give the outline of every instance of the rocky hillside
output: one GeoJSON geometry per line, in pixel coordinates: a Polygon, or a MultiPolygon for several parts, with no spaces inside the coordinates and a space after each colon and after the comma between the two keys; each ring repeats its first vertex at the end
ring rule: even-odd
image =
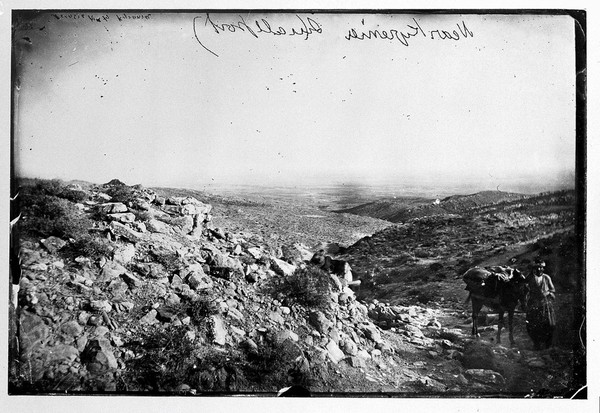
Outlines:
{"type": "MultiPolygon", "coordinates": [[[[155,190],[113,181],[103,185],[67,185],[54,181],[33,181],[20,192],[22,217],[18,225],[23,274],[12,324],[19,345],[12,347],[9,383],[11,394],[37,393],[92,392],[193,394],[274,393],[280,388],[298,383],[316,394],[465,395],[509,393],[530,394],[531,388],[565,392],[573,382],[572,355],[562,349],[532,352],[524,334],[517,335],[518,349],[507,348],[488,341],[472,341],[469,335],[469,314],[457,306],[446,305],[441,295],[412,301],[402,294],[387,300],[379,287],[351,290],[342,280],[306,263],[314,251],[305,244],[342,242],[361,238],[380,222],[342,215],[339,222],[328,216],[324,230],[310,220],[311,208],[286,210],[283,205],[263,204],[251,200],[227,199],[181,190],[155,190]],[[536,368],[552,375],[535,375],[536,368]],[[208,202],[211,196],[220,209],[208,202]]],[[[403,264],[416,265],[413,276],[418,278],[424,268],[436,272],[431,265],[437,256],[443,275],[453,266],[440,263],[451,255],[460,267],[461,243],[450,240],[460,236],[462,217],[448,217],[414,221],[411,227],[393,227],[363,239],[345,251],[357,277],[373,271],[382,279],[404,274],[403,264]],[[383,274],[382,267],[392,270],[392,260],[400,272],[383,274]]],[[[497,228],[498,213],[477,221],[479,225],[497,228]]],[[[521,216],[510,213],[501,221],[521,228],[521,216]]],[[[496,242],[473,234],[471,246],[500,242],[500,232],[496,242]]],[[[525,226],[514,234],[516,243],[531,229],[525,226]]],[[[452,284],[445,295],[451,296],[459,284],[452,284]]],[[[547,224],[546,218],[539,217],[537,223],[547,224]]]]}
{"type": "Polygon", "coordinates": [[[358,216],[353,214],[337,213],[321,209],[314,205],[296,198],[292,200],[279,199],[275,196],[268,198],[256,195],[238,196],[223,196],[187,189],[154,188],[157,193],[165,197],[175,196],[192,197],[214,206],[212,213],[214,225],[225,228],[232,232],[252,232],[253,236],[261,237],[263,243],[275,249],[296,243],[301,243],[311,247],[324,242],[348,246],[366,236],[393,225],[389,222],[377,218],[358,216]]]}
{"type": "Polygon", "coordinates": [[[434,199],[415,197],[403,197],[377,201],[368,203],[348,209],[337,211],[343,213],[349,213],[369,217],[377,218],[396,223],[408,222],[411,219],[435,215],[448,215],[458,213],[463,213],[481,207],[486,207],[527,198],[527,195],[498,191],[483,191],[474,194],[466,195],[455,195],[442,199],[434,199]]]}
{"type": "MultiPolygon", "coordinates": [[[[512,200],[464,207],[451,214],[447,213],[409,219],[404,223],[386,229],[361,240],[346,250],[342,256],[350,262],[355,274],[366,281],[358,293],[358,298],[366,301],[379,300],[388,304],[416,305],[464,312],[469,306],[461,277],[468,268],[475,266],[508,265],[528,274],[535,258],[543,258],[547,264],[547,271],[552,277],[557,290],[557,303],[558,325],[554,343],[561,354],[573,357],[567,364],[557,363],[558,356],[545,359],[547,363],[541,370],[528,369],[518,357],[512,367],[512,377],[503,374],[515,392],[530,385],[532,389],[541,384],[526,380],[546,373],[548,379],[542,387],[548,392],[559,392],[565,382],[556,379],[559,372],[568,372],[572,384],[583,380],[582,365],[586,348],[582,343],[585,327],[583,316],[585,312],[585,277],[581,258],[582,254],[581,237],[575,230],[576,217],[575,212],[576,194],[572,191],[560,191],[512,200]]],[[[522,342],[516,345],[520,351],[531,349],[531,344],[526,334],[523,314],[517,314],[517,332],[520,324],[522,342]]],[[[447,327],[456,321],[452,316],[441,323],[447,327]]],[[[378,326],[388,322],[384,316],[378,326]]],[[[493,343],[495,338],[490,334],[487,339],[493,343]]]]}

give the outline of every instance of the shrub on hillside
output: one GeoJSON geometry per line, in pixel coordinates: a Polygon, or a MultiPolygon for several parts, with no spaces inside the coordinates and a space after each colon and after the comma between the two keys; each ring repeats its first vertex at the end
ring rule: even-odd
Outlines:
{"type": "Polygon", "coordinates": [[[66,199],[72,202],[81,202],[88,199],[88,195],[85,191],[66,187],[64,186],[63,182],[57,179],[47,180],[35,179],[33,185],[29,185],[23,188],[23,193],[24,197],[38,197],[46,195],[49,196],[53,196],[66,199]]]}
{"type": "Polygon", "coordinates": [[[298,346],[290,341],[278,342],[274,340],[267,340],[259,345],[256,351],[230,351],[224,352],[209,348],[201,350],[197,355],[197,361],[194,378],[189,384],[196,387],[198,391],[225,392],[234,392],[242,389],[260,392],[274,392],[283,387],[295,384],[310,387],[312,381],[309,368],[300,368],[298,360],[303,358],[302,353],[298,346]]]}
{"type": "Polygon", "coordinates": [[[290,276],[279,278],[272,278],[267,287],[268,292],[275,298],[281,300],[291,301],[310,308],[326,308],[330,303],[331,283],[329,275],[322,270],[314,266],[310,266],[302,269],[298,269],[290,276]]]}
{"type": "Polygon", "coordinates": [[[75,203],[80,203],[88,199],[88,195],[85,191],[73,189],[66,188],[61,191],[59,195],[60,197],[68,200],[75,203]]]}
{"type": "Polygon", "coordinates": [[[94,221],[76,207],[73,202],[77,202],[88,197],[85,192],[66,188],[57,180],[37,180],[35,184],[23,188],[20,201],[22,218],[19,222],[20,229],[27,235],[38,237],[56,236],[65,240],[72,238],[76,241],[70,243],[61,250],[62,255],[72,258],[79,256],[85,256],[93,259],[110,255],[111,249],[105,240],[91,235],[89,230],[94,227],[94,221]]]}
{"type": "Polygon", "coordinates": [[[128,186],[124,185],[116,185],[108,187],[104,192],[111,197],[111,202],[120,202],[126,204],[134,201],[136,197],[134,189],[128,186]]]}
{"type": "Polygon", "coordinates": [[[104,257],[108,257],[112,254],[113,250],[106,239],[98,238],[87,234],[82,237],[67,245],[61,252],[66,256],[73,259],[79,256],[82,256],[90,258],[94,260],[104,257]]]}
{"type": "Polygon", "coordinates": [[[163,265],[169,274],[179,271],[182,263],[176,253],[169,251],[165,250],[161,250],[157,251],[153,250],[149,252],[151,256],[154,261],[163,265]]]}
{"type": "Polygon", "coordinates": [[[34,185],[28,186],[24,188],[25,194],[32,195],[43,195],[60,196],[64,189],[65,189],[61,181],[57,179],[48,180],[34,179],[34,185]]]}
{"type": "Polygon", "coordinates": [[[211,315],[216,315],[219,311],[216,302],[215,297],[211,294],[207,292],[202,292],[198,294],[198,299],[194,301],[187,304],[186,312],[190,317],[193,323],[198,324],[211,315]]]}
{"type": "Polygon", "coordinates": [[[144,331],[136,342],[129,347],[138,356],[127,361],[125,370],[122,376],[127,387],[125,390],[141,390],[164,391],[174,390],[180,384],[189,384],[195,372],[196,358],[194,354],[195,345],[188,335],[189,329],[185,326],[170,326],[166,328],[157,327],[144,331]]]}
{"type": "Polygon", "coordinates": [[[93,227],[93,221],[79,211],[71,202],[53,195],[25,194],[21,202],[23,217],[21,224],[21,228],[32,235],[45,236],[57,236],[63,238],[80,238],[88,234],[89,229],[93,227]]]}
{"type": "Polygon", "coordinates": [[[308,369],[303,369],[301,361],[304,357],[302,352],[298,346],[290,340],[280,342],[273,339],[269,339],[258,347],[258,351],[246,354],[247,361],[244,370],[244,374],[247,380],[260,386],[265,390],[277,390],[282,387],[295,384],[310,387],[311,381],[310,373],[308,369]]]}

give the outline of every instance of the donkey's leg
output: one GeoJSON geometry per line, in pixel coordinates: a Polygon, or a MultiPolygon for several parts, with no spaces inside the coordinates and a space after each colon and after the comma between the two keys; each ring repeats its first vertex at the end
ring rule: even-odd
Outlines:
{"type": "Polygon", "coordinates": [[[513,328],[514,312],[514,308],[508,311],[509,336],[509,339],[511,347],[515,345],[513,333],[513,328]]]}
{"type": "Polygon", "coordinates": [[[478,332],[478,319],[479,313],[482,307],[482,303],[478,300],[473,297],[471,298],[472,302],[472,335],[478,337],[480,336],[478,332]]]}
{"type": "Polygon", "coordinates": [[[497,335],[496,340],[499,345],[501,342],[501,332],[504,322],[504,310],[499,310],[498,312],[498,316],[497,335]]]}

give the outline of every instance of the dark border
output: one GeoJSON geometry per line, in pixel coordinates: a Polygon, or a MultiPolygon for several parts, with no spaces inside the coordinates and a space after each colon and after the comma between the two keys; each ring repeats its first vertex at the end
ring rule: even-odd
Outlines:
{"type": "MultiPolygon", "coordinates": [[[[13,27],[10,41],[14,44],[14,27],[17,17],[25,20],[35,18],[38,14],[55,12],[70,13],[88,13],[92,12],[119,13],[208,13],[259,13],[272,14],[276,13],[331,14],[418,14],[441,15],[457,14],[472,15],[568,15],[574,19],[575,44],[576,132],[575,140],[576,161],[575,170],[576,210],[575,237],[579,248],[577,253],[581,271],[577,286],[581,305],[574,307],[574,329],[579,330],[581,340],[573,350],[574,357],[572,389],[562,396],[587,399],[587,363],[586,283],[587,279],[586,263],[587,241],[587,153],[586,149],[587,135],[587,10],[567,9],[347,9],[186,9],[99,9],[11,9],[11,20],[13,27]]],[[[14,131],[15,125],[15,85],[17,72],[15,50],[14,46],[11,49],[11,71],[10,180],[10,196],[14,197],[18,192],[14,163],[15,149],[14,131]]],[[[437,396],[423,393],[415,394],[355,393],[329,393],[313,395],[317,397],[373,397],[396,398],[437,396]]],[[[513,395],[507,394],[482,394],[478,396],[464,396],[460,398],[481,397],[521,397],[525,394],[513,395]]],[[[233,395],[237,393],[210,393],[201,396],[213,396],[233,395]]],[[[121,394],[125,396],[156,396],[156,394],[121,394]]],[[[257,397],[273,395],[269,393],[249,393],[257,397]]],[[[101,393],[106,396],[111,393],[101,393]]]]}

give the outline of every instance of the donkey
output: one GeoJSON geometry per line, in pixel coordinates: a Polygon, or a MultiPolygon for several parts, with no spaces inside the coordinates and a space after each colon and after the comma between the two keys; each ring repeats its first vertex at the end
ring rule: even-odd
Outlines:
{"type": "Polygon", "coordinates": [[[509,338],[511,346],[514,346],[513,325],[513,321],[515,309],[520,301],[524,306],[526,293],[526,277],[518,270],[508,267],[489,267],[489,269],[475,267],[470,269],[463,275],[463,279],[467,285],[466,289],[470,292],[467,301],[471,299],[472,307],[472,335],[479,338],[478,325],[478,318],[480,310],[484,305],[493,310],[498,312],[497,343],[501,344],[501,331],[504,320],[504,313],[508,312],[508,318],[509,338]]]}

